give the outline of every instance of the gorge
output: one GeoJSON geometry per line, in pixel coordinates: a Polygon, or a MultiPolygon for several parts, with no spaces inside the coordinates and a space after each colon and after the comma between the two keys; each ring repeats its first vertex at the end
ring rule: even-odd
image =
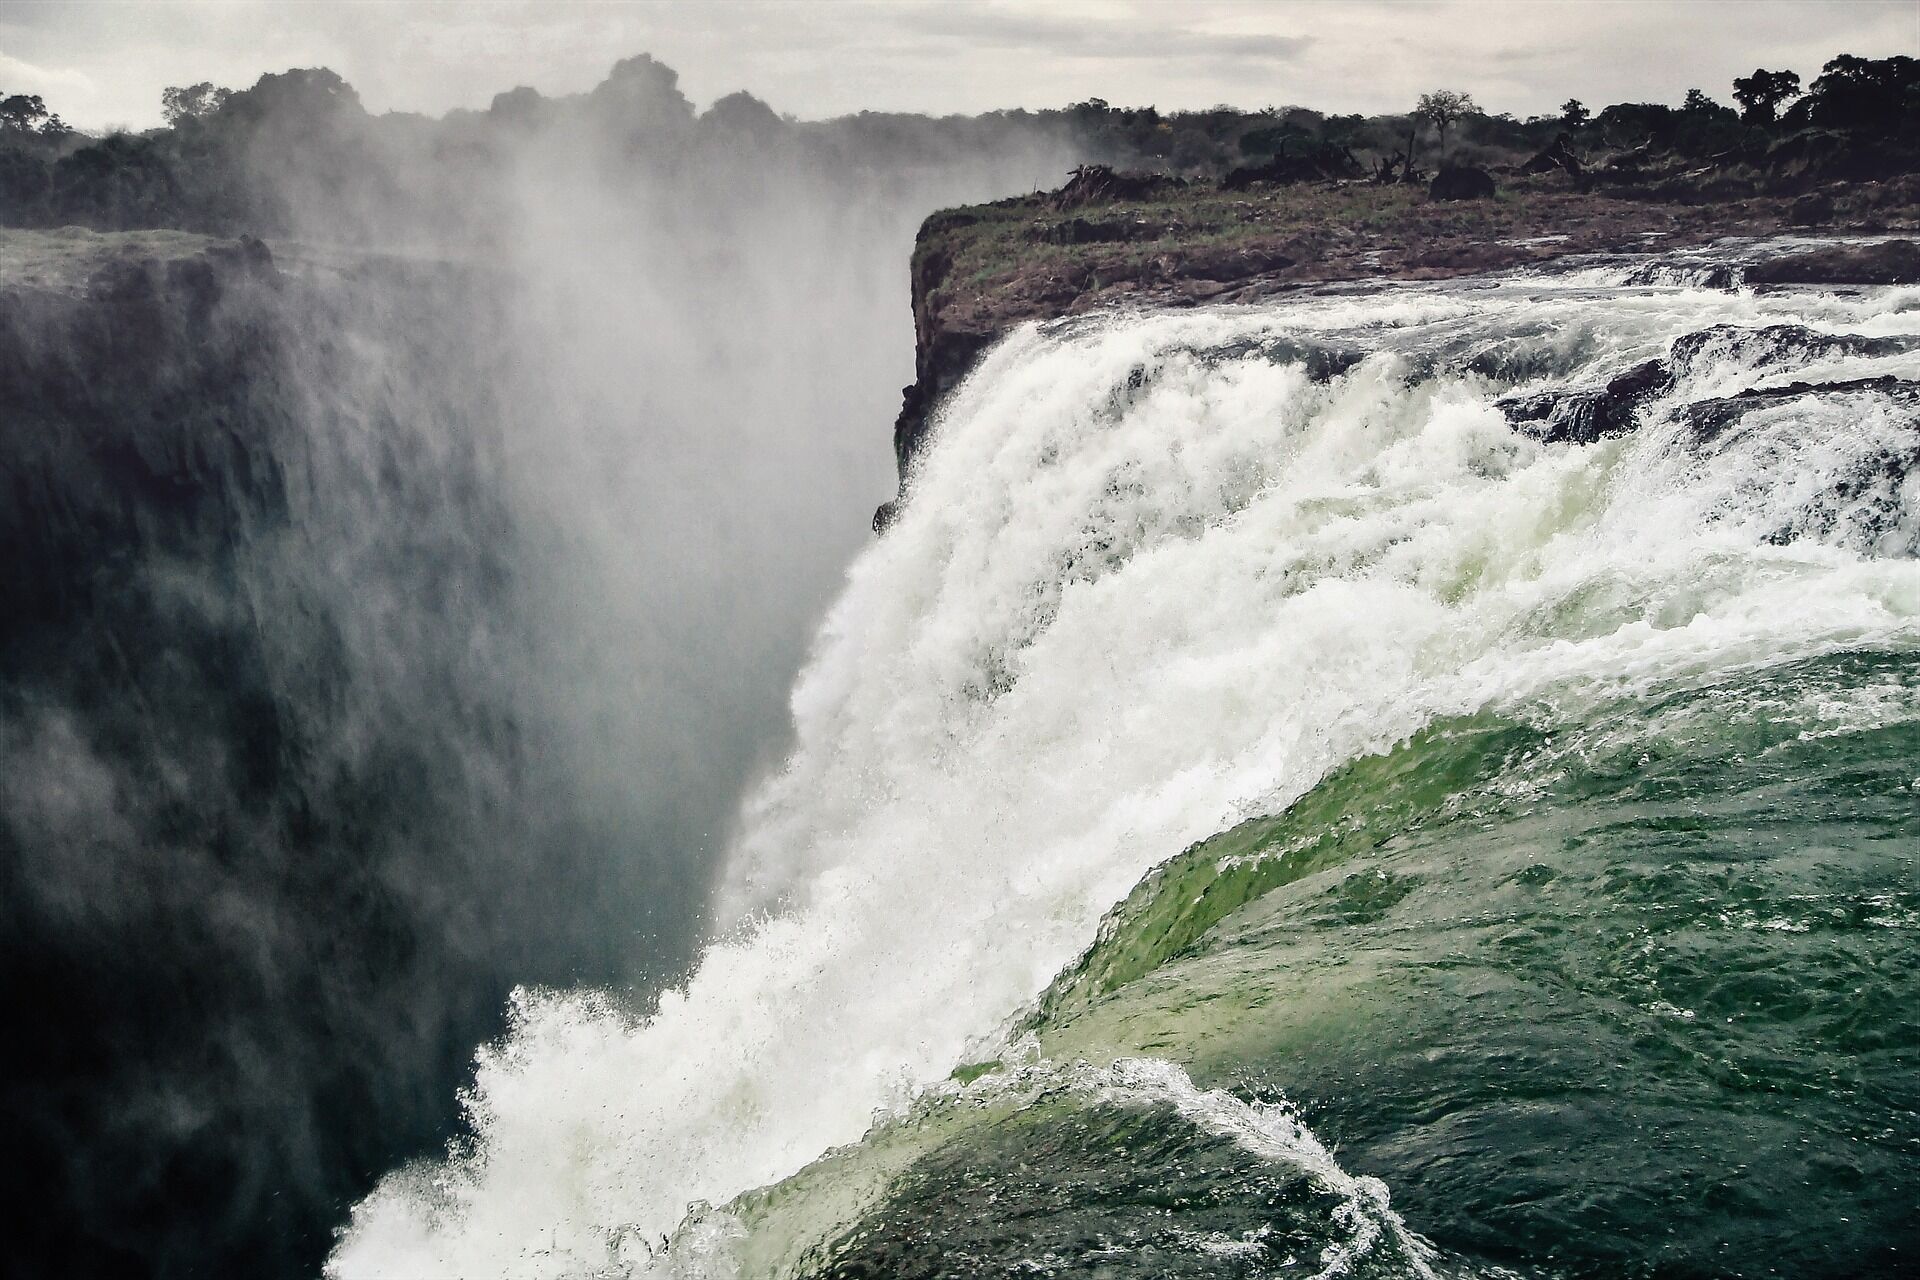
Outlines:
{"type": "Polygon", "coordinates": [[[1732,162],[1598,188],[1508,164],[1491,199],[1443,202],[1405,181],[1130,175],[1117,111],[796,123],[739,94],[696,113],[663,65],[641,57],[572,99],[519,91],[441,123],[368,116],[324,73],[287,73],[150,150],[247,158],[175,174],[176,226],[48,226],[0,229],[0,877],[9,1025],[35,1029],[4,1099],[27,1189],[18,1274],[438,1276],[1900,1276],[1917,1248],[1920,845],[1920,189],[1894,156],[1865,177],[1732,162]]]}

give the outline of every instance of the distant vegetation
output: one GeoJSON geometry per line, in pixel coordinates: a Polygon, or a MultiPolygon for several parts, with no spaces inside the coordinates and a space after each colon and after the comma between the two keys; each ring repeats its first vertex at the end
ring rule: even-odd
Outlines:
{"type": "Polygon", "coordinates": [[[168,227],[261,235],[415,229],[469,216],[460,195],[480,177],[508,166],[527,137],[557,125],[610,146],[625,162],[670,167],[707,147],[812,153],[841,165],[869,160],[908,163],[990,140],[1063,145],[1088,161],[1188,178],[1261,181],[1416,179],[1437,162],[1533,172],[1562,169],[1577,183],[1672,199],[1711,199],[1749,189],[1792,190],[1913,170],[1920,131],[1920,61],[1837,56],[1804,88],[1797,72],[1762,68],[1732,82],[1730,107],[1695,87],[1678,103],[1619,103],[1595,111],[1571,98],[1554,114],[1523,118],[1485,112],[1462,90],[1435,90],[1402,115],[1328,114],[1301,107],[1171,112],[1091,100],[1060,109],[939,118],[869,113],[814,124],[791,121],[746,93],[731,95],[698,114],[679,92],[675,72],[644,55],[624,61],[593,91],[556,100],[524,87],[499,95],[487,111],[455,111],[442,119],[366,112],[352,87],[326,69],[290,70],[236,92],[207,83],[166,89],[162,129],[92,138],[71,131],[37,96],[0,94],[0,221],[15,226],[78,224],[104,229],[168,227]]]}
{"type": "Polygon", "coordinates": [[[1294,106],[1249,114],[1225,108],[1161,116],[1149,108],[1120,111],[1096,100],[1071,109],[1086,136],[1146,167],[1186,177],[1226,176],[1237,166],[1268,166],[1280,177],[1275,157],[1313,157],[1322,172],[1338,166],[1385,181],[1420,175],[1420,164],[1455,163],[1492,169],[1563,168],[1603,187],[1630,184],[1647,196],[1646,181],[1710,166],[1733,183],[1786,191],[1827,181],[1881,178],[1920,167],[1920,62],[1907,56],[1876,59],[1842,56],[1829,61],[1803,93],[1797,73],[1759,69],[1730,86],[1738,111],[1694,87],[1678,103],[1619,103],[1595,110],[1571,98],[1556,113],[1523,119],[1484,111],[1464,91],[1441,89],[1424,95],[1405,115],[1337,115],[1294,106]],[[1550,154],[1572,159],[1547,163],[1550,154]]]}

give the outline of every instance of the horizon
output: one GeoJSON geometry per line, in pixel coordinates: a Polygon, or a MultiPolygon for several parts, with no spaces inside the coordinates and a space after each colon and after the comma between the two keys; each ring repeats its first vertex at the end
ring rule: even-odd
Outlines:
{"type": "Polygon", "coordinates": [[[1545,115],[1570,96],[1587,102],[1678,101],[1692,87],[1727,102],[1730,80],[1759,66],[1795,70],[1809,81],[1832,56],[1920,53],[1920,6],[1897,0],[1821,3],[1817,33],[1806,34],[1809,0],[1770,0],[1741,6],[1738,31],[1724,25],[1731,3],[1498,4],[1500,22],[1461,2],[1268,5],[1220,0],[1178,7],[1112,0],[1062,6],[1010,0],[1001,3],[796,5],[788,0],[738,0],[727,4],[324,3],[272,4],[259,0],[175,0],[158,4],[25,2],[0,19],[0,91],[37,93],[73,127],[93,134],[158,127],[162,88],[205,81],[239,90],[287,68],[327,66],[354,86],[368,112],[433,115],[486,108],[495,94],[526,85],[555,98],[592,88],[618,59],[645,52],[681,73],[681,89],[700,108],[742,89],[795,119],[819,121],[870,110],[938,116],[1063,107],[1089,98],[1172,111],[1300,105],[1329,113],[1403,113],[1419,92],[1442,85],[1471,92],[1489,114],[1545,115]]]}

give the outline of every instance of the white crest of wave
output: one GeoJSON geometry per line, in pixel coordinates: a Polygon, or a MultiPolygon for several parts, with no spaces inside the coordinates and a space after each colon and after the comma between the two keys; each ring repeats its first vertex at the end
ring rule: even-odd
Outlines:
{"type": "Polygon", "coordinates": [[[1388,1187],[1375,1177],[1356,1177],[1343,1170],[1320,1140],[1286,1104],[1246,1102],[1223,1090],[1200,1090],[1178,1065],[1155,1059],[1119,1059],[1097,1073],[1088,1072],[1093,1087],[1104,1100],[1134,1106],[1168,1103],[1184,1118],[1202,1130],[1224,1137],[1268,1162],[1301,1169],[1315,1185],[1340,1198],[1334,1213],[1335,1222],[1349,1234],[1322,1247],[1318,1268],[1307,1280],[1332,1280],[1350,1273],[1358,1262],[1375,1254],[1384,1242],[1393,1249],[1411,1280],[1437,1280],[1431,1247],[1410,1232],[1389,1206],[1388,1187]]]}
{"type": "MultiPolygon", "coordinates": [[[[355,1212],[328,1270],[335,1277],[532,1277],[639,1272],[694,1202],[723,1203],[849,1141],[992,1035],[1091,940],[1102,913],[1158,861],[1248,815],[1282,806],[1344,760],[1389,747],[1433,716],[1549,700],[1561,709],[1708,672],[1866,644],[1913,642],[1920,576],[1912,559],[1871,559],[1836,540],[1774,544],[1766,536],[1817,495],[1757,445],[1688,451],[1671,424],[1594,447],[1541,446],[1515,433],[1490,401],[1500,389],[1470,375],[1407,376],[1423,352],[1447,368],[1480,351],[1533,353],[1562,382],[1663,352],[1673,337],[1713,322],[1913,331],[1920,318],[1886,298],[1768,298],[1690,290],[1598,291],[1516,282],[1023,330],[994,351],[951,403],[898,524],[856,564],[793,699],[799,746],[750,804],[722,900],[735,929],[646,1017],[596,993],[522,993],[507,1041],[482,1053],[468,1106],[476,1137],[444,1163],[395,1173],[355,1212]],[[1266,346],[1306,335],[1376,351],[1348,374],[1318,384],[1266,346]]],[[[1872,404],[1795,427],[1796,457],[1839,463],[1874,446],[1872,404]]]]}

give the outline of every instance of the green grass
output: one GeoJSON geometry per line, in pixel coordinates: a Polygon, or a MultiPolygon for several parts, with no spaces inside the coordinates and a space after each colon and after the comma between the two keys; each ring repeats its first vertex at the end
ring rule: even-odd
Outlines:
{"type": "Polygon", "coordinates": [[[1434,203],[1416,187],[1350,184],[1327,188],[1303,185],[1252,192],[1232,192],[1197,186],[1149,200],[1096,204],[1059,212],[1046,208],[1043,197],[1029,197],[965,210],[963,216],[931,219],[921,253],[944,252],[952,259],[941,288],[946,291],[986,292],[1016,276],[1099,276],[1103,267],[1141,263],[1177,248],[1182,252],[1261,247],[1303,250],[1350,233],[1429,237],[1438,235],[1495,237],[1528,221],[1540,199],[1539,193],[1506,191],[1491,202],[1434,203]],[[1040,237],[1045,228],[1075,218],[1096,222],[1143,222],[1163,229],[1144,239],[1073,245],[1053,244],[1040,237]]]}
{"type": "Polygon", "coordinates": [[[80,288],[91,274],[110,261],[125,255],[166,259],[199,254],[211,241],[208,237],[179,231],[157,230],[105,233],[74,226],[45,230],[0,229],[0,280],[10,285],[66,290],[80,288]]]}
{"type": "Polygon", "coordinates": [[[964,1086],[970,1084],[981,1077],[1001,1069],[1003,1064],[999,1059],[963,1064],[951,1071],[950,1079],[964,1086]]]}

